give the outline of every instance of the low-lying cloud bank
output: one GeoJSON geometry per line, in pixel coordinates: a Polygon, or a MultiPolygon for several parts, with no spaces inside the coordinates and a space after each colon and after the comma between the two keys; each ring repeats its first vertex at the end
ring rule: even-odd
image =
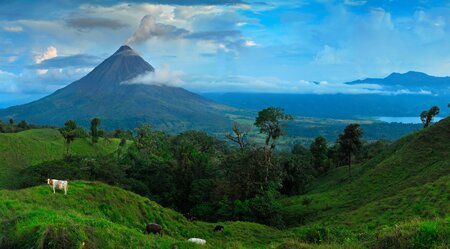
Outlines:
{"type": "Polygon", "coordinates": [[[433,94],[431,91],[421,90],[416,91],[407,89],[386,89],[383,85],[366,83],[360,84],[332,83],[325,81],[317,82],[302,80],[292,82],[273,77],[233,76],[223,76],[223,77],[207,75],[188,75],[178,71],[172,71],[168,66],[164,66],[160,69],[157,69],[153,72],[146,73],[124,82],[121,84],[138,84],[177,87],[182,87],[195,92],[243,92],[266,93],[284,93],[333,94],[371,94],[394,95],[408,94],[425,95],[429,95],[433,94]]]}

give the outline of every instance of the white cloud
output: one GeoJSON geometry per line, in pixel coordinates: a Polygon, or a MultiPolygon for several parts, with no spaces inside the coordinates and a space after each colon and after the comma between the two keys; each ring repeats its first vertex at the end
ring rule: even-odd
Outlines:
{"type": "MultiPolygon", "coordinates": [[[[34,59],[36,64],[40,64],[44,61],[49,59],[54,58],[58,56],[58,52],[56,48],[52,46],[51,46],[47,48],[46,51],[40,54],[35,55],[34,59]]],[[[47,73],[48,71],[48,69],[39,69],[35,72],[39,75],[43,75],[47,73]]]]}
{"type": "Polygon", "coordinates": [[[358,6],[365,5],[367,2],[367,0],[344,0],[344,4],[352,6],[358,6]]]}
{"type": "Polygon", "coordinates": [[[46,51],[40,54],[35,55],[34,59],[36,64],[38,64],[42,63],[42,61],[53,58],[58,56],[58,52],[56,48],[52,46],[51,46],[47,48],[46,51]]]}
{"type": "Polygon", "coordinates": [[[46,69],[46,74],[41,74],[33,70],[27,70],[18,75],[10,74],[12,73],[2,74],[0,71],[0,93],[20,93],[26,94],[30,93],[49,94],[80,78],[93,69],[85,68],[66,68],[64,69],[46,69]]]}
{"type": "Polygon", "coordinates": [[[2,29],[8,32],[22,32],[23,30],[24,29],[20,26],[7,26],[2,29]]]}
{"type": "Polygon", "coordinates": [[[322,50],[319,51],[316,55],[313,61],[317,64],[338,64],[342,63],[342,53],[336,49],[327,45],[325,45],[322,50]]]}
{"type": "Polygon", "coordinates": [[[184,82],[181,78],[183,74],[179,71],[172,71],[168,65],[164,65],[159,69],[157,69],[153,72],[149,72],[138,76],[130,80],[120,83],[123,84],[140,84],[149,85],[164,86],[179,87],[183,86],[184,82]]]}
{"type": "Polygon", "coordinates": [[[244,46],[247,47],[253,47],[258,45],[254,42],[255,41],[250,40],[246,40],[244,43],[244,46]]]}
{"type": "Polygon", "coordinates": [[[238,76],[226,76],[222,77],[206,75],[183,75],[183,87],[189,90],[197,92],[256,92],[279,93],[325,94],[378,94],[389,95],[412,94],[428,95],[433,94],[429,91],[420,90],[418,91],[412,91],[407,89],[393,90],[386,90],[383,86],[375,84],[359,84],[331,83],[326,81],[314,82],[304,80],[296,81],[290,81],[284,80],[274,77],[262,77],[246,76],[242,75],[238,76]]]}
{"type": "Polygon", "coordinates": [[[15,76],[15,74],[11,73],[6,71],[0,70],[0,76],[15,76]]]}

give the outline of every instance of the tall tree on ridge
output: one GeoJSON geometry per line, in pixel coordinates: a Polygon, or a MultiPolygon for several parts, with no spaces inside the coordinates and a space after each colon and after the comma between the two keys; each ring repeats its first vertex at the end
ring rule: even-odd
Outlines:
{"type": "Polygon", "coordinates": [[[363,132],[359,124],[350,124],[344,129],[344,133],[340,134],[337,142],[342,153],[347,156],[348,160],[349,177],[352,177],[351,168],[352,156],[361,148],[362,144],[361,138],[363,133],[363,132]]]}
{"type": "Polygon", "coordinates": [[[264,151],[265,157],[265,163],[264,161],[265,169],[265,174],[264,181],[266,185],[268,184],[269,172],[271,167],[273,166],[271,161],[272,153],[276,146],[275,142],[279,137],[283,135],[283,124],[280,122],[284,121],[293,120],[292,116],[284,113],[284,109],[272,107],[269,107],[258,112],[258,115],[256,119],[254,124],[260,129],[260,133],[266,135],[264,151]]]}
{"type": "Polygon", "coordinates": [[[434,117],[434,116],[438,115],[440,111],[439,107],[435,106],[432,106],[428,111],[424,111],[420,114],[420,118],[424,126],[422,127],[426,128],[429,126],[432,121],[434,117]]]}
{"type": "Polygon", "coordinates": [[[90,129],[91,131],[92,141],[93,143],[97,143],[99,138],[99,133],[98,126],[99,126],[101,122],[99,118],[93,118],[91,121],[91,125],[90,129]]]}
{"type": "Polygon", "coordinates": [[[66,154],[69,155],[70,153],[71,145],[72,143],[78,135],[77,130],[77,126],[74,120],[69,120],[65,122],[64,127],[59,129],[59,131],[64,138],[65,139],[66,149],[66,154]]]}

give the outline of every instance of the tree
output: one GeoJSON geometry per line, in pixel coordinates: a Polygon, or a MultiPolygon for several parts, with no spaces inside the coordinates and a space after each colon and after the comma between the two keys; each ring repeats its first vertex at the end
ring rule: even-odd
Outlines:
{"type": "Polygon", "coordinates": [[[363,133],[362,129],[361,129],[359,124],[350,124],[344,129],[344,133],[340,134],[338,138],[337,145],[338,143],[338,149],[347,157],[348,161],[349,177],[353,176],[352,175],[351,172],[351,168],[352,156],[361,148],[362,144],[361,138],[363,133]]]}
{"type": "Polygon", "coordinates": [[[14,118],[9,118],[8,122],[9,124],[9,128],[11,132],[14,132],[15,130],[14,123],[15,123],[13,119],[14,118]]]}
{"type": "Polygon", "coordinates": [[[22,130],[30,129],[29,128],[29,127],[28,123],[24,120],[20,121],[18,125],[16,126],[22,130]]]}
{"type": "Polygon", "coordinates": [[[265,154],[265,158],[264,162],[265,166],[265,184],[268,185],[269,172],[271,167],[273,166],[271,160],[272,152],[275,148],[275,143],[276,139],[283,135],[283,126],[281,122],[285,120],[292,120],[293,118],[292,116],[284,113],[284,109],[272,107],[269,107],[258,112],[258,115],[256,119],[254,124],[260,129],[260,133],[266,134],[264,153],[265,154]],[[269,146],[269,150],[265,149],[269,146]]]}
{"type": "Polygon", "coordinates": [[[78,137],[79,130],[77,128],[75,121],[71,120],[69,120],[65,122],[64,127],[59,129],[59,131],[64,138],[65,140],[66,148],[66,152],[69,156],[70,152],[70,148],[71,144],[75,139],[77,137],[78,137]]]}
{"type": "Polygon", "coordinates": [[[260,133],[267,135],[265,142],[266,146],[270,146],[271,150],[275,148],[275,140],[280,137],[283,133],[281,121],[286,120],[293,120],[292,116],[284,113],[284,109],[272,107],[267,108],[262,110],[258,112],[258,115],[254,124],[260,129],[260,133]],[[273,142],[270,144],[271,140],[273,142]]]}
{"type": "Polygon", "coordinates": [[[0,120],[0,133],[2,133],[6,132],[6,128],[2,120],[0,120]]]}
{"type": "Polygon", "coordinates": [[[307,151],[308,154],[301,155],[290,153],[280,153],[277,157],[278,164],[280,165],[280,170],[282,170],[282,182],[280,190],[281,193],[289,195],[298,195],[304,193],[308,184],[314,179],[314,170],[311,164],[311,156],[309,155],[309,151],[307,151]]]}
{"type": "Polygon", "coordinates": [[[318,175],[324,174],[327,170],[327,161],[328,157],[327,155],[328,149],[326,139],[322,136],[318,136],[315,140],[311,145],[310,147],[310,151],[313,157],[313,165],[318,175]]]}
{"type": "Polygon", "coordinates": [[[93,118],[91,121],[91,125],[90,129],[91,131],[92,141],[93,143],[97,143],[99,138],[100,132],[98,129],[98,125],[99,126],[101,122],[99,118],[93,118]]]}
{"type": "Polygon", "coordinates": [[[249,130],[249,127],[245,126],[244,127],[240,127],[238,123],[234,122],[232,128],[234,135],[230,134],[226,134],[225,137],[231,141],[237,143],[239,146],[241,150],[243,150],[245,146],[245,142],[244,140],[249,130]]]}
{"type": "Polygon", "coordinates": [[[432,121],[434,117],[434,116],[438,115],[440,110],[439,107],[435,106],[432,106],[428,111],[424,111],[420,114],[420,118],[422,122],[425,125],[422,127],[426,128],[429,126],[432,121]]]}
{"type": "Polygon", "coordinates": [[[422,113],[421,111],[420,118],[422,123],[423,123],[425,129],[428,125],[427,123],[426,125],[426,120],[428,115],[428,111],[423,111],[422,113]]]}
{"type": "Polygon", "coordinates": [[[300,143],[296,143],[291,150],[291,153],[294,154],[302,156],[309,155],[310,155],[310,151],[301,144],[300,143]]]}

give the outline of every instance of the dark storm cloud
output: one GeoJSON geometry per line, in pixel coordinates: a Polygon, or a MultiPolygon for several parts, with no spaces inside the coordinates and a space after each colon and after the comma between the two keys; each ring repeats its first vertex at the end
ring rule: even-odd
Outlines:
{"type": "Polygon", "coordinates": [[[104,28],[116,30],[127,26],[127,25],[119,21],[111,19],[104,18],[88,17],[77,17],[73,18],[70,18],[66,20],[66,22],[67,26],[80,30],[89,30],[95,28],[104,28]]]}

